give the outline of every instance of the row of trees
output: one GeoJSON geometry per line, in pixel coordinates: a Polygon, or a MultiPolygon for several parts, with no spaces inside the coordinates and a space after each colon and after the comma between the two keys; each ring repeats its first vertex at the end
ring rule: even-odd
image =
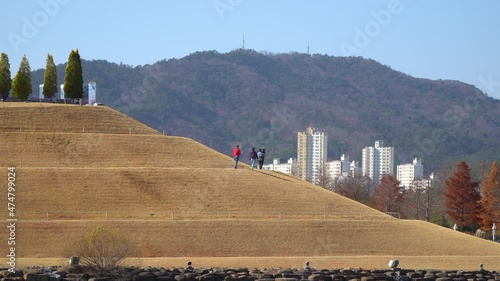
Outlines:
{"type": "Polygon", "coordinates": [[[493,223],[500,223],[500,172],[496,161],[492,164],[489,173],[484,173],[482,182],[474,180],[469,167],[463,160],[456,165],[455,170],[443,181],[435,180],[430,183],[422,181],[415,181],[413,188],[405,189],[393,175],[384,175],[372,193],[372,183],[369,177],[348,177],[330,181],[320,176],[320,185],[337,193],[384,212],[393,213],[399,213],[402,218],[425,220],[445,226],[456,224],[459,229],[465,231],[474,231],[479,228],[483,230],[491,230],[493,223]]]}
{"type": "MultiPolygon", "coordinates": [[[[7,54],[1,52],[0,59],[0,95],[3,100],[7,99],[11,93],[13,97],[23,101],[28,99],[32,92],[31,69],[26,55],[23,56],[18,71],[12,80],[11,75],[9,59],[7,54]]],[[[65,71],[64,85],[63,89],[66,97],[74,99],[79,99],[83,97],[83,74],[80,56],[77,50],[71,50],[68,60],[65,71]]],[[[44,74],[43,94],[45,98],[53,99],[58,91],[57,73],[55,64],[52,55],[48,53],[46,61],[46,66],[44,74]]]]}

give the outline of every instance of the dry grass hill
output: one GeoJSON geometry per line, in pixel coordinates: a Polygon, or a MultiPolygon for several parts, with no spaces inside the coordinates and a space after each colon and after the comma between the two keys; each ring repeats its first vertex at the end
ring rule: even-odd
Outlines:
{"type": "MultiPolygon", "coordinates": [[[[420,221],[399,220],[331,192],[289,176],[274,172],[251,170],[245,164],[236,170],[232,168],[232,159],[190,139],[164,135],[118,112],[106,107],[28,103],[4,103],[0,109],[0,157],[2,195],[0,199],[1,216],[7,220],[7,167],[16,166],[16,250],[21,265],[64,262],[63,249],[72,237],[100,225],[125,233],[138,244],[138,257],[130,259],[130,263],[142,262],[146,265],[182,266],[188,258],[199,266],[224,266],[301,267],[307,259],[316,267],[348,267],[385,268],[389,259],[399,259],[403,268],[476,269],[481,262],[488,269],[500,269],[500,244],[491,242],[420,221]]],[[[2,249],[7,249],[8,230],[4,226],[0,231],[2,249]]]]}

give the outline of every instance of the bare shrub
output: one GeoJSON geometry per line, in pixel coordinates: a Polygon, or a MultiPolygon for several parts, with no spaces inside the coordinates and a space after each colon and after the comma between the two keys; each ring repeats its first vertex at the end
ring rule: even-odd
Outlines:
{"type": "Polygon", "coordinates": [[[134,244],[129,240],[115,231],[103,228],[102,226],[96,226],[96,227],[87,233],[87,234],[77,238],[68,245],[65,252],[71,256],[79,256],[81,265],[86,267],[90,270],[103,274],[110,273],[112,269],[117,267],[123,262],[125,258],[131,256],[135,250],[134,244]]]}

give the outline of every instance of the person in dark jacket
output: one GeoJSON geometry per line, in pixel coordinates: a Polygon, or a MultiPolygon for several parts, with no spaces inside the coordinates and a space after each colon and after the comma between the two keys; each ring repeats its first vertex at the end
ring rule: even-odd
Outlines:
{"type": "Polygon", "coordinates": [[[252,150],[249,155],[249,159],[251,164],[251,169],[254,169],[256,167],[257,157],[257,152],[256,152],[254,147],[252,147],[252,150]]]}

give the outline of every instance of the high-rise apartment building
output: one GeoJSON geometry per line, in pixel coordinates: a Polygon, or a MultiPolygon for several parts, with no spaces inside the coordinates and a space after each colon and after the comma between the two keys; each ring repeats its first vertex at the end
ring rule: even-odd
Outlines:
{"type": "Polygon", "coordinates": [[[407,189],[412,188],[415,180],[419,179],[423,179],[424,173],[423,164],[422,166],[421,159],[414,158],[413,163],[404,164],[400,165],[397,166],[397,177],[398,181],[400,181],[401,186],[403,186],[407,189]]]}
{"type": "Polygon", "coordinates": [[[374,183],[378,184],[383,175],[388,174],[394,175],[394,147],[384,147],[384,144],[382,140],[375,141],[375,147],[365,147],[362,151],[362,172],[363,176],[367,176],[372,179],[374,183]]]}
{"type": "Polygon", "coordinates": [[[319,183],[319,177],[321,169],[325,169],[325,165],[327,158],[327,135],[325,132],[321,132],[314,128],[309,127],[305,132],[298,132],[297,159],[298,173],[298,177],[305,180],[316,184],[319,183]]]}

